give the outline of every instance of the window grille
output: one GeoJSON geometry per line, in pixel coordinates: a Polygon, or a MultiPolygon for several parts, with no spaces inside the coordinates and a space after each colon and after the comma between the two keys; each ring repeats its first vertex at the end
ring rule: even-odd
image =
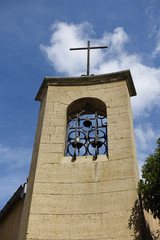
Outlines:
{"type": "Polygon", "coordinates": [[[72,161],[76,161],[76,156],[84,156],[93,155],[93,160],[97,160],[97,155],[102,154],[108,154],[107,133],[107,120],[105,112],[104,114],[103,114],[93,109],[91,105],[87,103],[83,110],[78,113],[69,115],[68,118],[67,132],[66,151],[66,155],[68,156],[72,156],[72,161]]]}

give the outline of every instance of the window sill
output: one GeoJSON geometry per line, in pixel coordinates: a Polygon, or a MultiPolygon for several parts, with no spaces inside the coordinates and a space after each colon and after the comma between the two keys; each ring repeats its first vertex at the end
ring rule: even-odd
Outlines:
{"type": "Polygon", "coordinates": [[[85,156],[77,156],[75,161],[73,163],[72,161],[72,157],[68,156],[64,156],[62,159],[62,163],[66,163],[75,164],[79,163],[77,164],[84,163],[89,163],[93,162],[91,163],[99,162],[108,161],[108,156],[107,158],[106,154],[102,155],[98,155],[96,160],[94,162],[93,159],[93,155],[85,156]]]}

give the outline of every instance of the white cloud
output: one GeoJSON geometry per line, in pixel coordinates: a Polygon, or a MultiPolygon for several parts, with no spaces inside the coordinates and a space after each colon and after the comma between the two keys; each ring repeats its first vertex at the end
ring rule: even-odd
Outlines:
{"type": "Polygon", "coordinates": [[[144,164],[144,160],[149,156],[147,154],[143,152],[139,152],[138,155],[138,163],[139,173],[139,177],[142,178],[142,173],[141,170],[142,172],[142,167],[144,164]]]}
{"type": "Polygon", "coordinates": [[[31,149],[23,148],[14,148],[9,146],[5,146],[1,144],[0,145],[0,167],[1,171],[0,180],[0,192],[4,194],[1,196],[0,209],[6,204],[6,200],[9,200],[12,195],[17,190],[19,186],[25,182],[27,177],[26,173],[29,172],[29,167],[31,158],[31,154],[32,150],[31,149]]]}
{"type": "Polygon", "coordinates": [[[92,38],[93,34],[92,25],[86,22],[78,25],[57,22],[52,27],[53,32],[50,41],[50,46],[45,46],[41,44],[40,48],[46,54],[47,59],[57,72],[59,72],[64,75],[74,76],[75,75],[79,76],[86,72],[86,51],[68,51],[72,47],[85,47],[87,44],[87,40],[90,39],[92,46],[99,45],[108,45],[110,48],[103,50],[91,50],[91,65],[90,72],[96,74],[100,74],[119,71],[127,69],[130,69],[132,74],[138,95],[132,99],[134,117],[147,115],[153,108],[159,104],[160,100],[160,68],[154,68],[146,66],[140,54],[130,54],[126,49],[126,45],[129,40],[129,37],[122,27],[117,28],[111,33],[106,31],[100,39],[92,38]]]}
{"type": "Polygon", "coordinates": [[[142,150],[143,151],[152,152],[155,141],[155,139],[157,139],[159,135],[158,133],[154,131],[151,125],[152,124],[143,124],[145,125],[140,124],[139,125],[135,127],[134,131],[135,131],[136,142],[137,144],[137,148],[142,150]]]}
{"type": "Polygon", "coordinates": [[[68,75],[73,74],[71,75],[79,74],[82,72],[86,65],[86,56],[80,51],[81,52],[74,51],[76,52],[70,52],[69,49],[73,47],[82,47],[86,45],[86,39],[88,39],[89,35],[93,34],[92,26],[89,23],[85,22],[81,24],[77,25],[58,22],[57,23],[52,25],[51,29],[53,30],[53,33],[50,40],[50,46],[44,46],[42,43],[40,46],[41,50],[46,54],[47,58],[50,63],[57,71],[61,73],[65,73],[68,75]]]}
{"type": "Polygon", "coordinates": [[[15,169],[21,169],[27,166],[28,166],[28,162],[30,161],[31,157],[31,150],[26,148],[19,148],[7,146],[0,144],[0,165],[3,165],[4,168],[6,163],[7,167],[8,167],[9,164],[9,168],[6,170],[10,170],[13,171],[15,169]]]}
{"type": "Polygon", "coordinates": [[[137,125],[134,129],[136,142],[138,159],[138,163],[140,172],[140,176],[141,176],[141,172],[142,164],[143,166],[145,159],[150,155],[148,154],[153,154],[156,148],[156,141],[160,136],[160,129],[159,132],[153,130],[153,126],[151,124],[147,123],[144,124],[141,124],[137,125]]]}
{"type": "Polygon", "coordinates": [[[157,38],[156,41],[157,39],[156,46],[153,51],[152,54],[153,58],[154,58],[158,55],[160,54],[160,29],[157,34],[157,38]]]}
{"type": "Polygon", "coordinates": [[[160,22],[159,13],[159,1],[155,0],[148,0],[150,1],[145,1],[145,14],[149,20],[148,25],[148,31],[147,29],[149,36],[149,37],[153,37],[153,36],[157,35],[157,34],[159,27],[160,22]]]}

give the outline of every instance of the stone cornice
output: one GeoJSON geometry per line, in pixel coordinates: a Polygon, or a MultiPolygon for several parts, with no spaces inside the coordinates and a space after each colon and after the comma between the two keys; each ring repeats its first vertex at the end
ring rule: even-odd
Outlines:
{"type": "Polygon", "coordinates": [[[126,81],[128,88],[128,89],[130,96],[135,96],[136,94],[135,86],[134,85],[130,71],[131,70],[126,70],[124,71],[116,72],[112,73],[97,75],[86,76],[76,77],[45,77],[41,86],[39,90],[35,99],[37,101],[41,101],[41,97],[47,86],[79,86],[92,85],[108,83],[116,82],[121,81],[126,81]]]}

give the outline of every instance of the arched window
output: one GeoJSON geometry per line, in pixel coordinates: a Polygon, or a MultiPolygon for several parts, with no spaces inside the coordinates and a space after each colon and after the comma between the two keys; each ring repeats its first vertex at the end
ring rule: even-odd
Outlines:
{"type": "Polygon", "coordinates": [[[107,133],[107,123],[106,108],[105,104],[101,100],[94,98],[82,98],[77,100],[70,104],[67,110],[67,128],[66,151],[66,156],[72,156],[72,161],[76,161],[76,156],[84,156],[93,155],[93,160],[97,160],[97,155],[102,154],[108,154],[107,133]]]}

